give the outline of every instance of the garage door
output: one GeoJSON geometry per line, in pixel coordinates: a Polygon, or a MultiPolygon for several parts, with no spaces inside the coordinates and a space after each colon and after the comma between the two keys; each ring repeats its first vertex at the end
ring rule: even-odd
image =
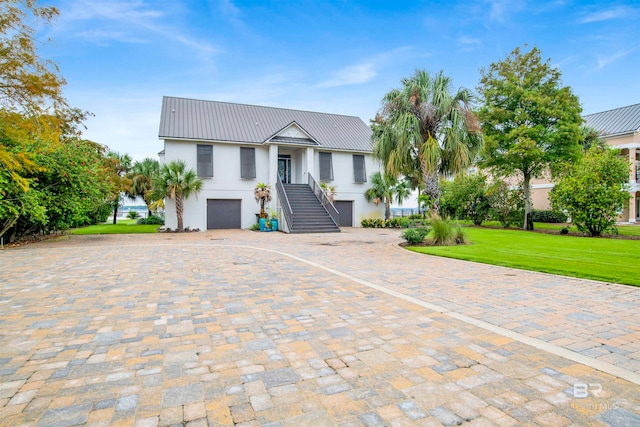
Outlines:
{"type": "Polygon", "coordinates": [[[352,211],[353,201],[336,201],[334,204],[339,213],[338,220],[338,226],[353,227],[353,209],[352,211]]]}
{"type": "Polygon", "coordinates": [[[241,228],[241,200],[231,199],[207,199],[207,229],[237,229],[241,228]]]}

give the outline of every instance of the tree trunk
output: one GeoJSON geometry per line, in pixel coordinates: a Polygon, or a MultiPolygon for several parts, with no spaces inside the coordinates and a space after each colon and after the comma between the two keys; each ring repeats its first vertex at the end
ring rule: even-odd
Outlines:
{"type": "Polygon", "coordinates": [[[523,183],[523,191],[525,199],[525,212],[524,217],[523,230],[531,231],[535,228],[533,226],[532,215],[532,206],[530,190],[530,184],[531,176],[525,173],[523,183]]]}
{"type": "Polygon", "coordinates": [[[114,213],[113,224],[115,225],[117,220],[117,216],[119,205],[119,197],[114,203],[114,213]]]}
{"type": "Polygon", "coordinates": [[[390,200],[386,199],[388,200],[385,200],[385,220],[389,220],[391,218],[390,205],[390,200]]]}
{"type": "Polygon", "coordinates": [[[439,214],[440,190],[438,181],[439,177],[437,173],[429,174],[423,172],[423,178],[425,186],[425,189],[424,193],[429,196],[430,200],[430,213],[439,214]]]}
{"type": "Polygon", "coordinates": [[[184,228],[183,225],[183,203],[182,196],[176,194],[175,201],[176,208],[177,222],[177,231],[182,232],[184,228]]]}

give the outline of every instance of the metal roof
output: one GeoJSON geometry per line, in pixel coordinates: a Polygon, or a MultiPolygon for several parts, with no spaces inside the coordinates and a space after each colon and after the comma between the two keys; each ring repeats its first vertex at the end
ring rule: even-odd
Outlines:
{"type": "Polygon", "coordinates": [[[359,117],[288,109],[231,103],[190,99],[164,96],[162,103],[159,138],[164,139],[186,139],[191,140],[232,142],[248,144],[263,144],[294,122],[298,124],[318,143],[320,148],[364,152],[372,152],[371,133],[370,129],[359,117]]]}
{"type": "Polygon", "coordinates": [[[640,103],[628,106],[592,114],[583,117],[586,123],[586,125],[600,131],[602,136],[614,135],[634,132],[640,129],[640,103]]]}

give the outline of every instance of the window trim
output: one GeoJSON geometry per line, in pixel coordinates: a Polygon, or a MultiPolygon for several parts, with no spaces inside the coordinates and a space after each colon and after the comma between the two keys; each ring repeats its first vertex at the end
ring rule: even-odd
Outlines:
{"type": "Polygon", "coordinates": [[[353,154],[352,158],[353,160],[354,182],[357,183],[367,183],[366,164],[366,160],[364,154],[353,154]],[[362,167],[361,174],[359,177],[357,166],[357,161],[361,160],[361,165],[362,167]]]}
{"type": "Polygon", "coordinates": [[[240,147],[240,171],[241,179],[256,179],[256,158],[255,147],[240,147]],[[251,164],[247,165],[244,161],[250,158],[251,164]],[[252,153],[246,155],[250,156],[245,158],[243,153],[252,153]],[[248,172],[245,168],[249,169],[248,172]]]}
{"type": "Polygon", "coordinates": [[[319,177],[320,181],[329,182],[334,180],[333,167],[332,156],[332,152],[319,152],[319,177]],[[323,158],[328,160],[328,176],[323,175],[323,158]]]}
{"type": "MultiPolygon", "coordinates": [[[[213,145],[209,144],[197,144],[196,153],[196,168],[197,176],[203,178],[214,178],[213,151],[213,145]],[[210,158],[208,162],[202,162],[200,159],[201,154],[200,151],[201,148],[206,148],[210,150],[210,158]],[[203,168],[207,168],[206,172],[203,168]]],[[[204,152],[202,155],[205,156],[204,152]]]]}

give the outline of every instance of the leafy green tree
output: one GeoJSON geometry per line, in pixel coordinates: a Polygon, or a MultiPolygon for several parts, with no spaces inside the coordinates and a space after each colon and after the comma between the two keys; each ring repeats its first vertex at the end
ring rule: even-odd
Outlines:
{"type": "Polygon", "coordinates": [[[384,174],[380,172],[375,172],[371,177],[371,181],[372,187],[365,191],[365,197],[369,202],[373,201],[376,206],[381,202],[385,204],[385,220],[391,219],[390,207],[394,200],[400,204],[410,195],[410,190],[405,181],[399,181],[392,176],[384,174]]]}
{"type": "Polygon", "coordinates": [[[5,0],[0,3],[0,51],[2,55],[0,62],[0,103],[5,109],[25,111],[32,114],[50,110],[58,110],[66,108],[67,104],[62,95],[61,89],[66,83],[59,73],[57,65],[51,61],[40,58],[37,51],[40,41],[35,38],[35,29],[28,24],[50,23],[58,14],[58,10],[54,7],[39,7],[36,0],[5,0]]]}
{"type": "Polygon", "coordinates": [[[417,170],[420,172],[425,192],[429,197],[433,212],[439,212],[439,176],[461,172],[471,164],[482,145],[482,137],[479,125],[471,108],[472,94],[468,89],[460,88],[455,94],[451,93],[452,80],[441,72],[433,76],[423,70],[416,70],[411,77],[402,79],[400,88],[393,89],[383,97],[381,113],[376,117],[373,129],[374,149],[373,154],[382,161],[387,174],[393,176],[403,175],[410,176],[417,170]]]}
{"type": "Polygon", "coordinates": [[[470,175],[460,174],[455,177],[453,181],[443,181],[441,184],[442,191],[441,204],[441,213],[444,215],[452,216],[458,219],[469,219],[473,221],[474,225],[478,226],[489,217],[490,211],[490,204],[487,194],[487,182],[486,177],[480,174],[472,174],[470,175]]]}
{"type": "Polygon", "coordinates": [[[563,169],[550,194],[550,199],[554,209],[567,212],[579,230],[593,236],[599,236],[607,230],[615,230],[616,219],[630,199],[628,185],[630,166],[626,159],[620,155],[619,150],[596,147],[592,147],[578,162],[565,164],[563,169]]]}
{"type": "Polygon", "coordinates": [[[159,173],[154,182],[154,188],[166,197],[171,199],[175,199],[175,203],[177,220],[177,231],[184,231],[183,220],[184,199],[188,198],[192,194],[197,194],[202,188],[203,182],[192,169],[187,169],[184,161],[177,160],[161,166],[159,173]]]}
{"type": "Polygon", "coordinates": [[[580,127],[582,123],[580,102],[569,86],[562,86],[560,70],[551,66],[550,60],[542,61],[540,49],[534,48],[528,52],[522,52],[518,47],[505,59],[491,64],[488,69],[482,69],[478,91],[483,102],[478,114],[485,135],[484,166],[489,168],[499,177],[519,176],[524,195],[525,209],[523,229],[533,230],[530,184],[532,178],[541,176],[562,161],[574,159],[579,155],[582,135],[580,127]]]}
{"type": "Polygon", "coordinates": [[[511,224],[517,224],[522,221],[524,209],[524,198],[520,189],[510,189],[506,182],[499,180],[490,185],[487,189],[486,193],[490,206],[490,215],[492,219],[499,221],[504,228],[508,228],[511,224]]]}
{"type": "Polygon", "coordinates": [[[157,160],[150,158],[145,158],[140,162],[136,161],[133,165],[128,175],[132,182],[131,186],[127,193],[129,197],[133,198],[140,197],[144,200],[148,211],[148,216],[152,216],[152,211],[151,206],[155,200],[153,198],[153,183],[154,177],[158,175],[159,171],[159,163],[157,160]]]}

